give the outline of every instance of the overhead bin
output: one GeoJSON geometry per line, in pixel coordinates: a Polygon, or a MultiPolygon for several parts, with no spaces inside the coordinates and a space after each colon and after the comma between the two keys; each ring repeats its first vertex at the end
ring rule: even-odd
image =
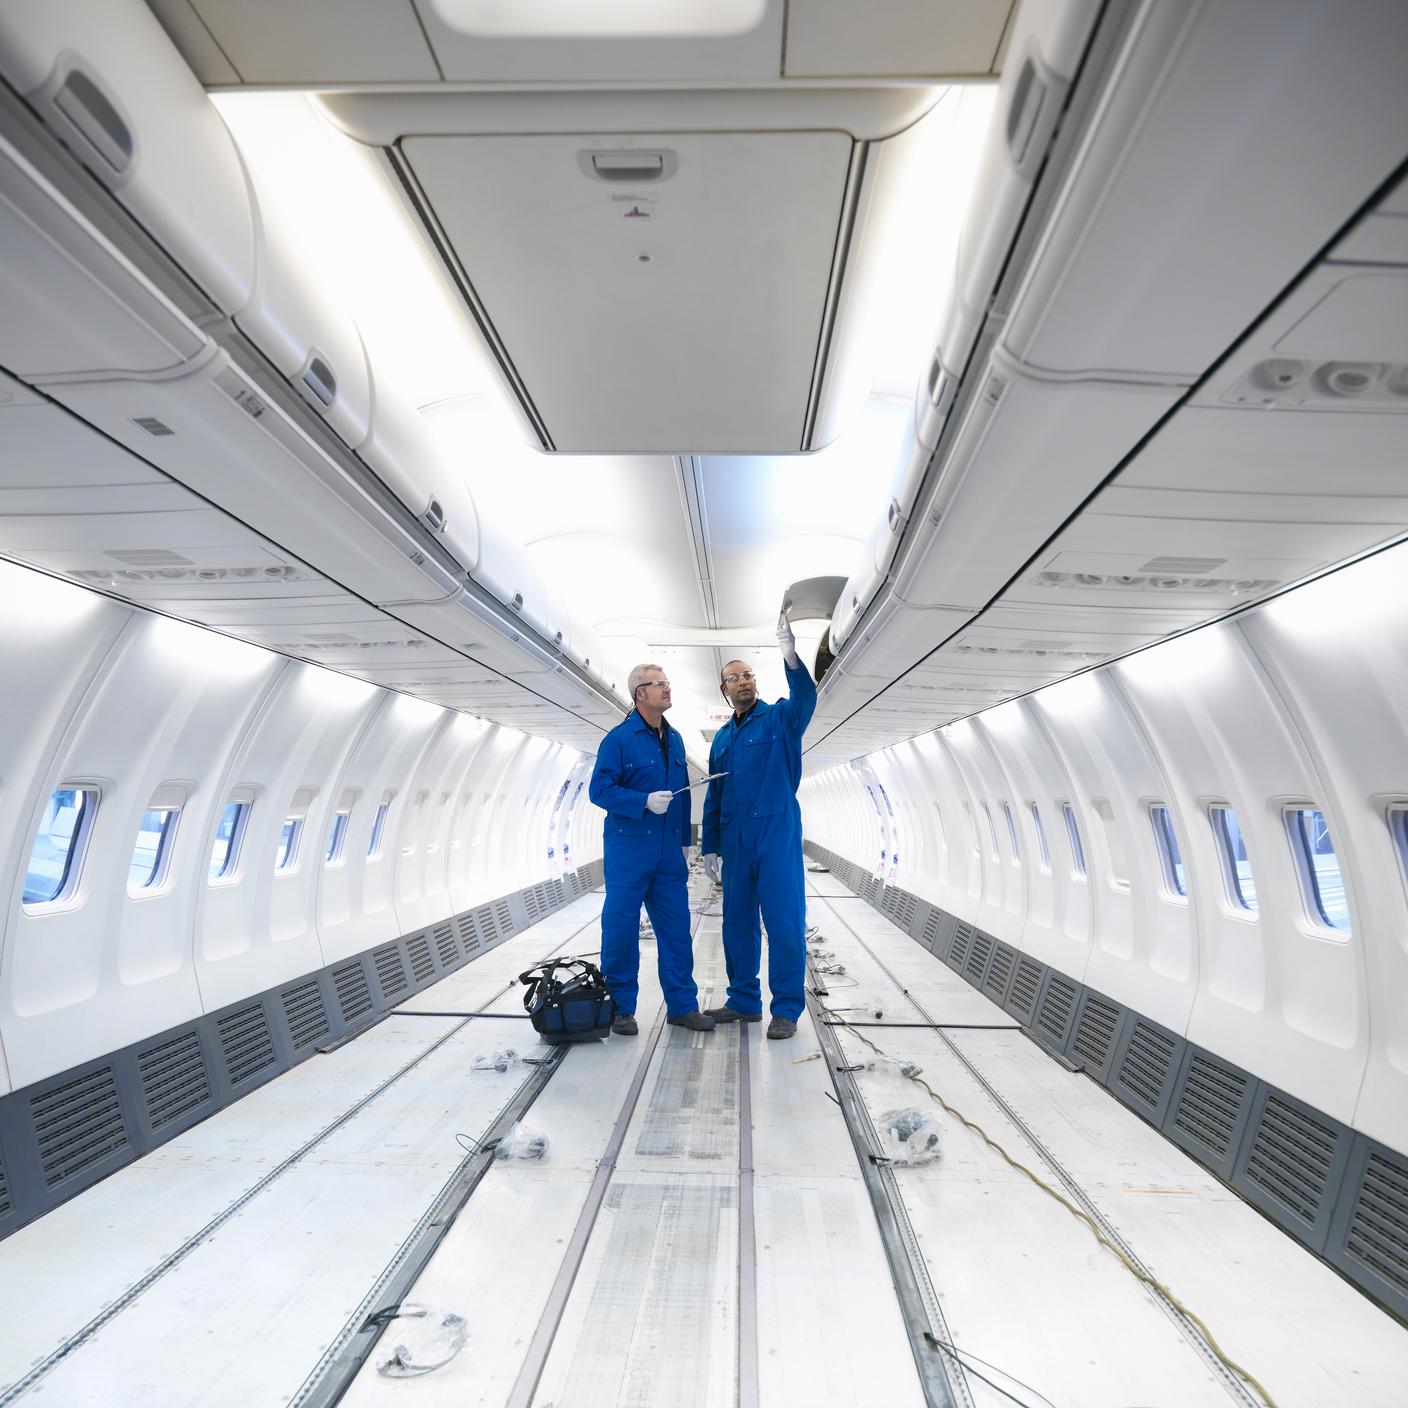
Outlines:
{"type": "Polygon", "coordinates": [[[403,151],[530,399],[553,449],[597,453],[802,451],[838,234],[848,216],[848,180],[854,143],[844,133],[659,133],[642,135],[412,137],[402,142],[403,151]]]}
{"type": "Polygon", "coordinates": [[[0,72],[86,166],[166,250],[217,308],[231,314],[248,304],[255,278],[255,223],[243,164],[227,129],[188,66],[141,0],[13,0],[0,8],[0,72]]]}

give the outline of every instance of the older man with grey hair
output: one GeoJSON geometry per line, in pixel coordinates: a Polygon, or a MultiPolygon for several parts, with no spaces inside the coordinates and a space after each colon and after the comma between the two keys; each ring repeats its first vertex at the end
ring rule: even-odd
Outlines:
{"type": "Polygon", "coordinates": [[[689,782],[683,741],[663,717],[672,704],[669,682],[659,664],[641,664],[632,670],[627,681],[634,707],[630,715],[607,735],[599,749],[589,791],[590,800],[608,813],[604,833],[606,899],[601,916],[603,975],[614,996],[618,1014],[612,1030],[621,1035],[637,1035],[639,916],[643,904],[656,936],[658,971],[669,1023],[702,1032],[713,1029],[713,1019],[699,1012],[694,980],[688,902],[686,857],[690,841],[689,782]]]}

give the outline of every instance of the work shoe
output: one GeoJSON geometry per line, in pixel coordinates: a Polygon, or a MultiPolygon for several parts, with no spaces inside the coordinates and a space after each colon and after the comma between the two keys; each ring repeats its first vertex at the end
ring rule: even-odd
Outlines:
{"type": "Polygon", "coordinates": [[[618,1014],[610,1029],[614,1034],[626,1036],[637,1036],[639,1029],[634,1014],[618,1014]]]}
{"type": "Polygon", "coordinates": [[[761,1021],[761,1013],[741,1013],[725,1005],[719,1007],[707,1009],[703,1014],[713,1019],[716,1024],[724,1024],[739,1021],[753,1023],[761,1021]]]}
{"type": "Polygon", "coordinates": [[[767,1039],[774,1040],[788,1039],[795,1035],[797,1028],[796,1022],[779,1016],[775,1016],[771,1019],[766,1033],[767,1039]]]}
{"type": "Polygon", "coordinates": [[[697,1010],[666,1018],[668,1024],[694,1031],[712,1031],[715,1026],[715,1020],[711,1015],[697,1010]]]}

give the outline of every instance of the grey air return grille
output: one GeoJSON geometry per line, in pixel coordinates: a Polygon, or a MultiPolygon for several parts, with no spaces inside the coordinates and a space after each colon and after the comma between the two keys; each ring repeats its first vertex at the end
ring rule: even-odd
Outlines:
{"type": "Polygon", "coordinates": [[[458,917],[458,927],[460,944],[464,953],[468,956],[480,947],[480,938],[472,914],[466,913],[458,917]]]}
{"type": "Polygon", "coordinates": [[[132,418],[132,423],[153,437],[161,438],[175,436],[175,431],[158,418],[149,416],[132,418]]]}
{"type": "Polygon", "coordinates": [[[138,1053],[137,1060],[144,1104],[151,1130],[156,1130],[207,1102],[212,1095],[198,1033],[191,1029],[170,1040],[138,1053]]]}
{"type": "Polygon", "coordinates": [[[316,977],[285,990],[281,995],[282,1008],[294,1051],[298,1051],[327,1037],[330,1031],[330,1024],[321,989],[316,977]]]}
{"type": "Polygon", "coordinates": [[[1072,1044],[1072,1054],[1079,1057],[1087,1066],[1102,1074],[1108,1066],[1123,1015],[1123,1009],[1092,992],[1086,992],[1077,1020],[1075,1034],[1072,1044]]]}
{"type": "Polygon", "coordinates": [[[937,909],[931,909],[923,928],[920,939],[921,944],[932,951],[934,943],[937,938],[942,917],[942,912],[937,909]]]}
{"type": "Polygon", "coordinates": [[[372,954],[378,984],[384,1001],[388,1002],[406,990],[409,985],[399,945],[391,944],[377,950],[372,954]]]}
{"type": "Polygon", "coordinates": [[[531,887],[523,891],[523,896],[528,917],[530,923],[536,923],[542,915],[542,908],[540,896],[540,887],[531,887]]]}
{"type": "Polygon", "coordinates": [[[1345,1250],[1348,1257],[1387,1282],[1408,1305],[1408,1163],[1375,1151],[1369,1154],[1363,1177],[1351,1214],[1345,1250]]]}
{"type": "Polygon", "coordinates": [[[1052,970],[1049,974],[1036,1017],[1036,1030],[1047,1044],[1057,1049],[1063,1049],[1069,1037],[1079,991],[1078,985],[1052,970]]]}
{"type": "Polygon", "coordinates": [[[511,936],[515,931],[511,908],[506,900],[499,900],[494,907],[494,917],[497,924],[497,938],[501,939],[511,936]]]}
{"type": "Polygon", "coordinates": [[[31,1114],[46,1186],[52,1188],[127,1146],[128,1142],[113,1070],[110,1064],[54,1087],[30,1099],[31,1114]]]}
{"type": "Polygon", "coordinates": [[[13,1203],[11,1198],[7,1175],[3,1160],[0,1157],[0,1222],[12,1211],[13,1203]]]}
{"type": "Polygon", "coordinates": [[[975,986],[981,986],[996,942],[993,937],[981,931],[976,931],[968,954],[961,971],[965,979],[975,986]]]}
{"type": "Polygon", "coordinates": [[[950,948],[948,960],[949,966],[957,972],[962,973],[976,934],[974,927],[970,924],[960,922],[957,926],[953,942],[950,948]]]}
{"type": "Polygon", "coordinates": [[[342,1022],[350,1025],[372,1010],[374,1005],[366,972],[360,961],[354,961],[333,970],[332,977],[342,1022]]]}
{"type": "Polygon", "coordinates": [[[475,920],[484,943],[492,946],[500,938],[500,932],[493,905],[485,905],[475,912],[475,920]]]}
{"type": "Polygon", "coordinates": [[[459,953],[455,940],[452,924],[446,923],[434,927],[432,931],[442,968],[448,969],[458,961],[459,953]]]}
{"type": "Polygon", "coordinates": [[[1244,1176],[1283,1206],[1291,1215],[1312,1226],[1318,1221],[1330,1187],[1340,1138],[1339,1131],[1304,1107],[1293,1104],[1273,1092],[1268,1092],[1251,1144],[1244,1176]]]}
{"type": "Polygon", "coordinates": [[[1004,944],[999,943],[996,947],[991,964],[982,984],[982,992],[1000,1004],[1004,999],[1017,961],[1017,951],[1004,944]]]}
{"type": "Polygon", "coordinates": [[[1178,1053],[1178,1039],[1141,1018],[1136,1018],[1115,1078],[1116,1093],[1149,1118],[1157,1119],[1161,1111],[1164,1096],[1173,1072],[1173,1064],[1178,1053]]]}
{"type": "Polygon", "coordinates": [[[277,1060],[263,1004],[256,1002],[220,1018],[217,1022],[217,1032],[228,1078],[232,1087],[238,1087],[264,1070],[276,1065],[277,1060]]]}
{"type": "Polygon", "coordinates": [[[1024,957],[1019,960],[1016,973],[1013,979],[1008,1001],[1008,1008],[1024,1026],[1031,1026],[1044,971],[1041,965],[1034,960],[1024,957]]]}
{"type": "Polygon", "coordinates": [[[413,980],[418,987],[434,976],[434,961],[431,955],[427,936],[423,932],[408,940],[407,951],[411,965],[413,980]]]}
{"type": "Polygon", "coordinates": [[[1175,1111],[1172,1126],[1219,1165],[1225,1164],[1244,1110],[1250,1083],[1249,1077],[1223,1064],[1205,1053],[1193,1052],[1175,1111]]]}

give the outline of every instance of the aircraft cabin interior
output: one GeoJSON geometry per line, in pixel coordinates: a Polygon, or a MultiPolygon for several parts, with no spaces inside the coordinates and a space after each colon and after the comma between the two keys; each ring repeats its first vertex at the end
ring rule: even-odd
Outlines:
{"type": "Polygon", "coordinates": [[[1408,1375],[1408,4],[1385,0],[7,0],[0,8],[0,848],[0,1408],[459,1408],[1404,1408],[1408,1375]],[[590,1040],[551,1041],[528,975],[559,963],[598,983],[590,1040]],[[669,973],[691,953],[699,1010],[683,1023],[669,973]],[[649,837],[660,909],[625,869],[649,837]],[[737,1006],[751,961],[763,1012],[737,1006]]]}

